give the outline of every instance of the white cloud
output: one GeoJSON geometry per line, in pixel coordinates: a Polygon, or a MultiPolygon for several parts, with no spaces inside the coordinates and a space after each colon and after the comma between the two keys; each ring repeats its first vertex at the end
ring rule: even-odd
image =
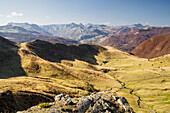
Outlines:
{"type": "Polygon", "coordinates": [[[48,16],[46,16],[46,18],[51,18],[48,16]]]}
{"type": "Polygon", "coordinates": [[[149,22],[146,22],[146,25],[149,25],[149,22]]]}
{"type": "Polygon", "coordinates": [[[23,16],[23,14],[22,13],[18,13],[14,11],[12,13],[11,11],[11,16],[23,16]]]}
{"type": "Polygon", "coordinates": [[[8,15],[6,15],[7,18],[18,17],[24,16],[23,15],[23,13],[18,13],[15,11],[12,12],[8,15]]]}
{"type": "Polygon", "coordinates": [[[107,25],[111,25],[111,23],[109,22],[105,22],[103,23],[99,23],[102,24],[107,25]]]}
{"type": "Polygon", "coordinates": [[[10,15],[5,16],[8,18],[9,18],[13,17],[10,15]]]}

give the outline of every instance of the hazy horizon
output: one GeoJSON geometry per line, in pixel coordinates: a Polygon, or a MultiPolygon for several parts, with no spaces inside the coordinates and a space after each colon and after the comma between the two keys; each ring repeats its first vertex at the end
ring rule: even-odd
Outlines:
{"type": "Polygon", "coordinates": [[[14,1],[6,0],[0,0],[1,4],[0,3],[1,8],[0,13],[0,25],[5,25],[10,22],[25,23],[25,22],[33,24],[43,25],[52,24],[68,24],[73,22],[76,23],[81,23],[85,24],[89,23],[96,24],[102,24],[111,26],[115,26],[130,25],[140,23],[144,25],[157,26],[170,26],[170,14],[169,16],[170,1],[168,0],[144,0],[140,1],[134,0],[83,0],[49,0],[13,0],[14,1]]]}

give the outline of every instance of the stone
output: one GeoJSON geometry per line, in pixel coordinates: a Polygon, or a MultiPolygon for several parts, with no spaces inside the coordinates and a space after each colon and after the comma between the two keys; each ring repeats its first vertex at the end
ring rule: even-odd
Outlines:
{"type": "Polygon", "coordinates": [[[92,102],[94,100],[92,96],[90,95],[86,97],[89,98],[92,102]]]}
{"type": "Polygon", "coordinates": [[[63,97],[61,97],[60,101],[66,101],[66,99],[63,95],[63,97]]]}
{"type": "Polygon", "coordinates": [[[52,109],[51,108],[50,113],[61,113],[61,111],[56,109],[52,109]]]}
{"type": "Polygon", "coordinates": [[[73,99],[72,100],[73,104],[77,104],[79,102],[77,100],[73,99]]]}
{"type": "Polygon", "coordinates": [[[65,103],[65,105],[69,105],[73,104],[72,99],[70,98],[68,98],[65,103]]]}
{"type": "Polygon", "coordinates": [[[131,109],[129,105],[123,105],[124,110],[127,112],[131,111],[131,109]]]}
{"type": "Polygon", "coordinates": [[[120,97],[117,97],[113,95],[112,94],[112,98],[117,101],[119,98],[120,97]]]}
{"type": "Polygon", "coordinates": [[[101,94],[100,93],[98,94],[91,95],[91,96],[95,102],[96,101],[99,100],[101,98],[101,94]]]}
{"type": "Polygon", "coordinates": [[[85,113],[88,109],[90,106],[92,102],[91,100],[85,97],[82,97],[79,101],[77,105],[77,110],[81,113],[85,113]]]}
{"type": "Polygon", "coordinates": [[[111,93],[111,91],[109,90],[107,90],[106,93],[111,93]]]}
{"type": "Polygon", "coordinates": [[[66,95],[65,98],[67,99],[72,98],[68,95],[66,95]]]}
{"type": "Polygon", "coordinates": [[[63,96],[65,96],[65,94],[58,94],[60,95],[56,95],[54,98],[55,101],[60,101],[63,96]]]}
{"type": "Polygon", "coordinates": [[[102,109],[103,111],[103,106],[102,105],[98,100],[93,107],[92,112],[93,113],[99,113],[102,109]]]}
{"type": "Polygon", "coordinates": [[[101,102],[105,110],[106,109],[108,108],[108,104],[104,102],[103,98],[101,101],[101,102]]]}
{"type": "Polygon", "coordinates": [[[125,97],[120,97],[117,101],[121,106],[125,105],[129,105],[129,104],[125,97]]]}

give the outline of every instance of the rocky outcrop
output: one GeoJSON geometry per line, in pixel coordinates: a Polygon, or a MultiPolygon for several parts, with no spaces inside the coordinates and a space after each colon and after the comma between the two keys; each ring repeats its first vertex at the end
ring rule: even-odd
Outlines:
{"type": "Polygon", "coordinates": [[[92,101],[88,98],[84,97],[82,97],[79,101],[77,105],[77,110],[82,113],[86,112],[89,108],[92,103],[94,102],[92,101]]]}
{"type": "Polygon", "coordinates": [[[54,97],[55,102],[59,102],[62,101],[64,105],[73,105],[77,103],[77,101],[72,98],[68,95],[62,94],[60,94],[54,97]]]}
{"type": "Polygon", "coordinates": [[[110,91],[106,91],[108,92],[103,92],[93,93],[90,95],[81,97],[78,101],[78,99],[74,99],[69,96],[70,95],[60,94],[55,96],[54,99],[55,101],[51,103],[48,103],[51,105],[50,108],[40,108],[37,106],[32,107],[26,111],[21,111],[17,113],[34,113],[32,112],[40,113],[42,112],[47,113],[53,111],[56,113],[65,112],[70,112],[70,113],[74,112],[85,113],[85,112],[98,113],[104,112],[111,113],[119,112],[124,113],[122,112],[130,113],[134,113],[133,109],[130,106],[128,102],[125,97],[118,97],[114,95],[114,92],[110,91]]]}

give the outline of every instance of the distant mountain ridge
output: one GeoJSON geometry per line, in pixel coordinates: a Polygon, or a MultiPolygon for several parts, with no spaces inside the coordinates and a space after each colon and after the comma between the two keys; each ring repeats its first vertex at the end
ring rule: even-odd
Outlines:
{"type": "Polygon", "coordinates": [[[39,26],[50,33],[54,34],[52,35],[68,38],[73,39],[79,41],[83,43],[88,43],[91,41],[84,41],[87,39],[91,39],[96,37],[100,37],[103,38],[110,35],[115,34],[123,33],[126,32],[130,31],[135,28],[141,28],[146,27],[141,24],[137,24],[126,26],[120,26],[114,27],[112,26],[102,25],[88,24],[84,25],[81,23],[79,24],[73,23],[69,24],[59,24],[45,25],[39,26]],[[129,30],[126,30],[127,29],[129,30]]]}
{"type": "Polygon", "coordinates": [[[42,34],[36,31],[33,31],[26,29],[22,27],[10,25],[5,25],[7,26],[0,26],[0,32],[5,33],[14,33],[27,34],[38,35],[42,34]]]}
{"type": "Polygon", "coordinates": [[[148,39],[154,36],[157,36],[165,34],[170,33],[170,27],[145,27],[147,28],[143,28],[135,29],[129,32],[118,34],[113,35],[109,37],[100,43],[102,45],[107,46],[111,46],[115,47],[120,50],[127,51],[131,51],[136,48],[139,44],[148,39]]]}
{"type": "Polygon", "coordinates": [[[16,23],[10,22],[12,23],[8,23],[7,26],[9,25],[10,26],[16,26],[21,27],[27,30],[31,31],[35,31],[39,33],[39,34],[52,36],[52,34],[46,31],[40,27],[36,24],[22,23],[16,23]]]}
{"type": "Polygon", "coordinates": [[[4,33],[0,32],[0,36],[6,37],[5,38],[15,42],[17,42],[21,43],[33,41],[33,40],[37,39],[46,40],[44,41],[59,42],[65,44],[72,44],[70,45],[74,44],[78,44],[80,42],[71,39],[67,39],[60,37],[53,36],[41,35],[42,34],[38,35],[27,34],[19,33],[6,33],[6,32],[4,33]]]}
{"type": "Polygon", "coordinates": [[[80,43],[74,40],[68,39],[67,39],[60,37],[55,36],[50,33],[47,32],[41,28],[37,25],[36,24],[20,23],[9,23],[5,26],[0,26],[0,36],[6,37],[5,38],[15,42],[24,43],[22,42],[27,42],[37,39],[46,40],[44,41],[49,41],[58,42],[66,44],[76,44],[80,43]]]}
{"type": "Polygon", "coordinates": [[[61,24],[41,25],[25,23],[11,23],[13,22],[9,23],[5,26],[0,26],[0,35],[12,41],[23,43],[24,42],[28,42],[37,39],[48,41],[56,41],[67,44],[87,43],[91,43],[96,44],[107,46],[112,46],[124,51],[131,51],[144,41],[152,37],[153,36],[157,36],[165,34],[170,33],[170,27],[151,27],[147,25],[143,25],[139,23],[137,24],[121,26],[110,26],[104,25],[86,24],[78,23],[80,24],[75,23],[65,24],[61,24]]]}
{"type": "Polygon", "coordinates": [[[97,37],[101,38],[105,38],[107,36],[114,34],[118,34],[128,32],[136,28],[142,28],[147,27],[141,24],[136,24],[124,26],[116,26],[116,27],[104,25],[87,24],[85,24],[85,25],[81,23],[77,24],[76,23],[64,24],[57,24],[45,25],[41,25],[25,23],[16,23],[10,22],[12,23],[8,23],[5,27],[4,25],[2,30],[1,28],[1,32],[14,33],[23,33],[24,31],[28,31],[28,33],[30,33],[34,35],[42,35],[55,36],[60,37],[67,38],[71,39],[76,40],[83,43],[93,43],[93,41],[88,41],[88,39],[92,39],[97,37]],[[9,29],[9,26],[18,28],[22,28],[24,29],[19,31],[11,30],[9,29]],[[34,34],[30,32],[37,32],[35,33],[34,34]],[[6,30],[3,30],[5,29],[6,26],[6,30]]]}

